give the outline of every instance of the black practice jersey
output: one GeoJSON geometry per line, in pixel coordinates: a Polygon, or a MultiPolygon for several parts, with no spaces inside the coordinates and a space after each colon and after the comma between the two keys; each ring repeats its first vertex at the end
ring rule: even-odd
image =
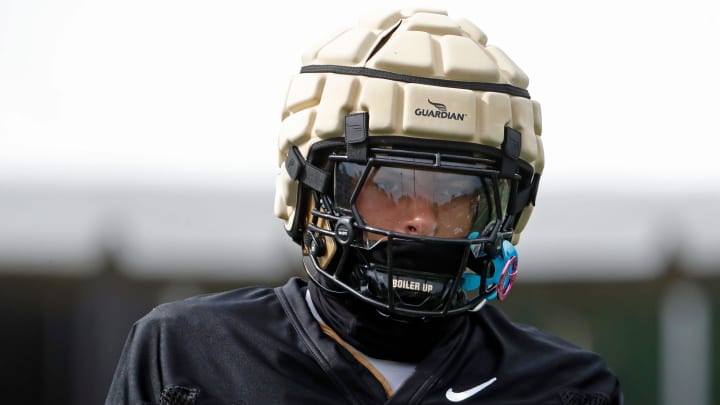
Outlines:
{"type": "Polygon", "coordinates": [[[307,286],[304,281],[294,278],[281,288],[247,288],[216,294],[205,295],[159,306],[135,323],[128,337],[105,404],[176,404],[180,405],[301,404],[333,405],[342,404],[509,404],[606,405],[622,403],[618,380],[597,354],[581,349],[535,328],[512,323],[497,309],[489,305],[476,313],[470,313],[457,334],[434,349],[417,366],[415,373],[391,396],[372,372],[332,337],[324,332],[309,310],[305,297],[307,286]]]}

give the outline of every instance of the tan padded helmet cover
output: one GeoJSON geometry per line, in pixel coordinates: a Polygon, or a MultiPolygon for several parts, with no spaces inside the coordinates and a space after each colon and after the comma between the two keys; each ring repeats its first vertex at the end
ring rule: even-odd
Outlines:
{"type": "MultiPolygon", "coordinates": [[[[505,125],[522,133],[521,159],[531,164],[537,173],[543,172],[544,158],[541,139],[541,109],[536,101],[503,93],[442,87],[361,76],[327,73],[304,73],[294,76],[289,86],[283,110],[278,142],[280,171],[276,183],[274,214],[284,221],[287,230],[292,229],[297,199],[298,183],[288,176],[284,165],[290,146],[297,146],[305,158],[313,143],[330,138],[344,136],[344,118],[347,113],[365,111],[369,112],[369,136],[405,136],[476,143],[499,148],[503,142],[505,125]],[[423,110],[439,110],[447,111],[453,118],[442,119],[419,114],[423,110]]],[[[487,45],[487,36],[469,20],[451,18],[442,10],[406,9],[381,12],[362,19],[357,26],[346,29],[303,55],[303,65],[338,65],[368,68],[409,75],[450,80],[507,84],[526,89],[529,81],[525,73],[500,49],[487,45]]],[[[523,210],[513,240],[516,244],[532,210],[532,205],[523,210]]]]}

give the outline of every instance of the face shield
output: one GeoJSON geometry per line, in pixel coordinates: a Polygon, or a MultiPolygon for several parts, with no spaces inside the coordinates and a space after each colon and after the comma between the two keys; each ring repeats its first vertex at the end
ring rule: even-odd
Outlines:
{"type": "Polygon", "coordinates": [[[481,171],[477,173],[416,167],[411,165],[372,165],[368,166],[347,162],[337,162],[335,172],[335,207],[354,213],[364,231],[363,244],[365,248],[372,248],[379,242],[386,240],[390,235],[410,239],[426,238],[451,239],[481,239],[490,235],[504,217],[510,193],[510,184],[508,180],[485,174],[481,171]]]}

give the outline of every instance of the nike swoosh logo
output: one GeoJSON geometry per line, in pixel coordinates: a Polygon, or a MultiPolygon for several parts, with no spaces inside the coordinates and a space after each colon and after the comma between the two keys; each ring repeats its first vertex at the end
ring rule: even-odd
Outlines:
{"type": "Polygon", "coordinates": [[[495,382],[498,378],[494,377],[479,385],[467,390],[459,392],[454,392],[452,388],[448,389],[446,393],[446,397],[449,401],[454,402],[460,402],[465,400],[480,392],[495,382]]]}

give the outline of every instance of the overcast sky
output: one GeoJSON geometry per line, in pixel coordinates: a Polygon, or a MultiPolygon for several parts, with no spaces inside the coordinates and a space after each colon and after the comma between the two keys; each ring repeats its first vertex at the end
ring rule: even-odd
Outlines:
{"type": "MultiPolygon", "coordinates": [[[[136,0],[114,1],[86,0],[4,0],[0,2],[0,183],[127,182],[141,181],[228,185],[253,182],[270,185],[277,170],[275,149],[282,102],[289,78],[299,70],[301,52],[340,28],[354,23],[364,11],[382,7],[433,4],[369,0],[351,3],[338,1],[248,2],[217,0],[136,0]]],[[[452,16],[471,19],[530,76],[530,94],[542,104],[547,163],[544,185],[580,184],[580,179],[593,178],[591,183],[624,187],[707,187],[720,189],[720,164],[718,120],[720,13],[716,2],[693,0],[678,2],[652,1],[436,1],[452,16]]]]}

